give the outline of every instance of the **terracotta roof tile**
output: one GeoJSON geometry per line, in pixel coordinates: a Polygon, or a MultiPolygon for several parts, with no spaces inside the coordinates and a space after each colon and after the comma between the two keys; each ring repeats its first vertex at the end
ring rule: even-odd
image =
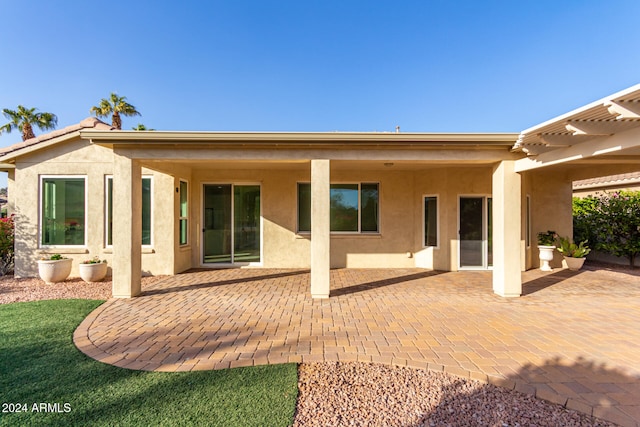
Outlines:
{"type": "Polygon", "coordinates": [[[0,156],[31,146],[62,136],[84,129],[91,128],[102,130],[114,130],[115,128],[107,124],[95,117],[88,117],[79,123],[41,135],[35,137],[22,142],[17,143],[5,148],[0,148],[0,156]]]}
{"type": "Polygon", "coordinates": [[[619,174],[596,178],[582,180],[576,181],[572,184],[574,189],[583,188],[587,188],[600,186],[615,185],[623,185],[629,183],[634,183],[640,181],[640,172],[632,172],[634,173],[619,174]]]}

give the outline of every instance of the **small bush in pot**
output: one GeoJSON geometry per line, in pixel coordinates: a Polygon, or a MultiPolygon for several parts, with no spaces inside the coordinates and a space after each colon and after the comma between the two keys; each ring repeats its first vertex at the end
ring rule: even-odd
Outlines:
{"type": "Polygon", "coordinates": [[[587,241],[586,240],[581,242],[577,245],[576,243],[572,243],[569,238],[560,237],[559,240],[560,245],[556,248],[562,255],[566,257],[579,258],[585,258],[588,253],[592,250],[586,245],[587,241]]]}
{"type": "Polygon", "coordinates": [[[554,257],[553,253],[555,249],[555,240],[557,237],[556,231],[549,230],[546,232],[539,232],[537,235],[538,247],[539,253],[540,267],[541,271],[552,271],[550,264],[554,257]]]}
{"type": "Polygon", "coordinates": [[[63,256],[59,254],[54,254],[48,257],[44,257],[38,261],[38,270],[40,278],[48,284],[60,282],[66,280],[71,271],[72,265],[72,259],[63,256]]]}
{"type": "Polygon", "coordinates": [[[98,282],[104,279],[106,275],[107,271],[107,260],[101,260],[96,256],[88,260],[83,261],[79,266],[79,273],[81,278],[86,282],[98,282]]]}
{"type": "Polygon", "coordinates": [[[554,231],[549,230],[546,232],[539,232],[537,236],[538,246],[553,246],[555,245],[555,241],[558,236],[556,232],[554,231]]]}
{"type": "Polygon", "coordinates": [[[568,268],[574,271],[581,269],[585,261],[586,256],[591,250],[587,245],[587,240],[583,241],[578,244],[572,242],[567,236],[567,238],[559,237],[559,245],[556,249],[563,255],[568,268]]]}

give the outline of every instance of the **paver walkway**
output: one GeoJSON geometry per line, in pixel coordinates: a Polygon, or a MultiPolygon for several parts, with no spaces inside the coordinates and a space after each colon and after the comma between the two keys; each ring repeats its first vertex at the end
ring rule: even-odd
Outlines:
{"type": "Polygon", "coordinates": [[[589,270],[578,272],[559,270],[545,274],[535,270],[523,273],[524,297],[504,300],[491,292],[491,272],[438,272],[416,269],[340,269],[331,271],[331,299],[313,301],[309,295],[309,271],[260,269],[225,270],[196,271],[170,277],[144,290],[143,296],[132,299],[111,299],[89,315],[77,329],[73,339],[80,350],[99,361],[131,369],[166,371],[216,369],[273,363],[328,361],[360,361],[402,365],[444,371],[513,388],[622,425],[640,425],[640,277],[626,273],[589,270]]]}

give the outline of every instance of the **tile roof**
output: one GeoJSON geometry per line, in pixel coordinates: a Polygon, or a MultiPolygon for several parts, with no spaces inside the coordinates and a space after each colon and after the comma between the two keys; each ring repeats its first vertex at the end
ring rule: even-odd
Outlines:
{"type": "Polygon", "coordinates": [[[638,183],[640,182],[640,172],[632,172],[634,173],[619,174],[596,178],[574,181],[573,186],[574,189],[598,187],[603,186],[618,185],[622,186],[627,184],[638,183]]]}
{"type": "Polygon", "coordinates": [[[82,129],[114,130],[115,128],[94,117],[88,117],[79,123],[65,127],[65,128],[57,130],[44,134],[35,137],[19,143],[14,144],[8,147],[0,148],[0,156],[3,156],[9,153],[53,139],[59,137],[73,133],[82,129]]]}

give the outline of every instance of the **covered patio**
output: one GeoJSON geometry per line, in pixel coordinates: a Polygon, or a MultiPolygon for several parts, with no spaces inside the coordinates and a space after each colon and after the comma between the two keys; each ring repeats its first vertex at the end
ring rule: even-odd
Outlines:
{"type": "Polygon", "coordinates": [[[357,361],[390,364],[441,371],[510,387],[625,426],[640,421],[640,332],[636,326],[640,315],[640,291],[637,274],[589,269],[577,273],[559,269],[546,275],[535,269],[522,274],[523,298],[503,299],[492,292],[491,271],[446,272],[410,269],[331,269],[331,299],[309,299],[310,274],[308,269],[246,269],[194,270],[168,278],[147,289],[136,299],[111,299],[86,318],[76,331],[73,339],[80,350],[95,359],[129,369],[172,371],[219,369],[275,363],[327,361],[357,361]]]}

